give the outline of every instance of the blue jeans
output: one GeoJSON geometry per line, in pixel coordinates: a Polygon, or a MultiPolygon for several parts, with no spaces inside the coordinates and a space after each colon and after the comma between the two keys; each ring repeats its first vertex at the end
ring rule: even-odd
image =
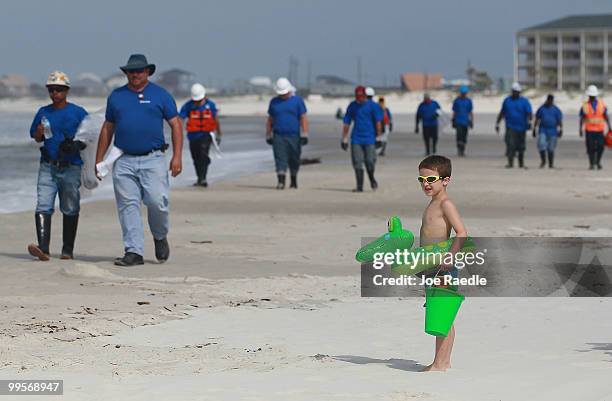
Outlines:
{"type": "Polygon", "coordinates": [[[164,153],[160,151],[156,151],[151,154],[144,156],[136,156],[124,155],[116,161],[113,171],[113,182],[116,201],[123,238],[125,252],[131,252],[144,256],[144,231],[141,216],[141,202],[147,206],[148,224],[155,240],[160,240],[166,238],[169,228],[169,188],[168,167],[164,153]]]}
{"type": "Polygon", "coordinates": [[[374,169],[376,161],[376,151],[375,144],[351,144],[351,157],[354,170],[363,170],[363,165],[365,164],[367,170],[370,171],[374,169]]]}
{"type": "Polygon", "coordinates": [[[300,165],[301,148],[299,135],[279,135],[275,133],[273,137],[273,148],[276,170],[278,174],[285,174],[288,166],[291,175],[296,175],[299,169],[300,165]]]}
{"type": "Polygon", "coordinates": [[[80,210],[80,194],[79,190],[81,185],[81,165],[70,165],[66,167],[59,167],[53,166],[47,162],[41,160],[39,170],[37,186],[37,200],[36,213],[53,214],[56,195],[59,195],[60,210],[64,214],[70,216],[75,216],[79,214],[80,210]]]}
{"type": "Polygon", "coordinates": [[[557,136],[549,135],[548,135],[544,133],[539,133],[538,136],[538,149],[541,153],[543,151],[554,152],[557,144],[557,140],[558,140],[557,136]]]}

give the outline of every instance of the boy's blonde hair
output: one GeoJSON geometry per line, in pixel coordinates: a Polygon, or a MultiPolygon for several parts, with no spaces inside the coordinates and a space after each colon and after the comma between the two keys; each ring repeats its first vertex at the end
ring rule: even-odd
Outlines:
{"type": "Polygon", "coordinates": [[[424,168],[437,171],[441,177],[450,177],[452,172],[452,167],[450,159],[446,157],[437,155],[432,155],[427,157],[421,161],[418,167],[419,169],[424,168]]]}

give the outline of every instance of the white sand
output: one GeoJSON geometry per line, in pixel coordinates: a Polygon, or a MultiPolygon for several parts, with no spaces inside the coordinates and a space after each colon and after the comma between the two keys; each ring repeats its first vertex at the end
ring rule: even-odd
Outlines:
{"type": "MultiPolygon", "coordinates": [[[[129,269],[114,267],[111,260],[123,251],[114,203],[107,201],[84,204],[74,261],[58,261],[62,225],[54,219],[51,263],[35,262],[25,252],[25,245],[35,237],[31,213],[3,215],[0,233],[0,379],[64,378],[66,400],[379,400],[611,400],[612,327],[610,298],[468,298],[459,313],[452,369],[445,373],[415,373],[432,360],[434,339],[423,332],[423,299],[365,299],[359,297],[359,265],[352,259],[362,237],[382,234],[389,216],[399,213],[408,229],[418,230],[421,212],[427,201],[415,181],[420,141],[413,135],[406,142],[393,142],[388,157],[378,163],[379,192],[352,195],[353,175],[346,154],[323,159],[323,164],[303,167],[299,191],[272,191],[273,172],[216,184],[206,190],[183,188],[172,191],[171,260],[162,266],[153,262],[152,242],[147,233],[146,266],[129,269]]],[[[582,144],[562,143],[558,170],[506,170],[497,154],[501,144],[475,136],[468,149],[494,155],[455,160],[451,191],[472,236],[521,235],[611,235],[610,191],[606,171],[586,171],[582,144]]]]}

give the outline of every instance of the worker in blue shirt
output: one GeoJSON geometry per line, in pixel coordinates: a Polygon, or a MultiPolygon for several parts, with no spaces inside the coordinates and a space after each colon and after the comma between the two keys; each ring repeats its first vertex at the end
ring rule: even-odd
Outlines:
{"type": "Polygon", "coordinates": [[[459,96],[454,100],[452,108],[453,112],[452,117],[452,124],[456,131],[456,139],[458,154],[461,157],[465,156],[465,149],[467,142],[468,130],[473,127],[473,107],[472,100],[467,96],[469,89],[465,84],[459,88],[459,96]]]}
{"type": "Polygon", "coordinates": [[[273,151],[277,176],[277,189],[281,190],[285,188],[287,167],[290,173],[290,188],[297,189],[297,175],[300,167],[301,147],[308,145],[308,127],[307,111],[304,101],[300,96],[295,95],[295,89],[287,78],[281,77],[276,82],[275,89],[277,96],[270,101],[268,109],[268,117],[266,125],[266,142],[273,147],[273,151]]]}
{"type": "Polygon", "coordinates": [[[429,94],[425,92],[423,100],[419,105],[416,114],[415,134],[419,134],[419,124],[422,120],[423,130],[423,138],[425,143],[426,155],[435,154],[436,152],[436,147],[438,139],[438,119],[441,113],[440,105],[434,100],[432,100],[429,94]]]}
{"type": "Polygon", "coordinates": [[[49,249],[51,230],[51,220],[57,195],[59,195],[59,204],[63,217],[63,244],[60,259],[72,259],[80,211],[80,193],[82,160],[79,153],[85,146],[82,142],[73,140],[80,124],[87,115],[85,109],[67,101],[67,97],[70,87],[70,80],[64,72],[54,71],[49,75],[46,85],[52,103],[39,109],[30,127],[30,136],[37,142],[42,144],[37,186],[37,203],[35,213],[35,223],[38,243],[28,245],[28,252],[42,261],[48,261],[50,257],[49,249]]]}
{"type": "Polygon", "coordinates": [[[376,142],[380,139],[381,131],[382,116],[376,103],[367,99],[365,86],[357,86],[355,90],[355,100],[350,103],[344,116],[341,146],[343,150],[347,151],[349,146],[349,130],[352,123],[353,127],[350,135],[351,149],[351,157],[356,179],[356,187],[352,192],[363,192],[364,170],[363,168],[364,164],[370,181],[371,187],[374,191],[379,187],[374,175],[376,159],[376,142]]]}
{"type": "Polygon", "coordinates": [[[168,169],[174,178],[182,172],[182,149],[183,143],[182,126],[174,99],[165,89],[149,81],[149,77],[155,72],[155,64],[149,64],[145,56],[141,54],[135,54],[130,56],[126,65],[119,68],[127,75],[128,84],[114,90],[107,99],[105,121],[101,129],[96,156],[96,164],[102,161],[114,137],[114,146],[123,151],[123,155],[115,162],[113,170],[113,184],[120,223],[122,230],[125,253],[123,257],[115,259],[115,265],[122,266],[144,265],[144,232],[141,216],[141,203],[147,206],[148,221],[154,242],[156,259],[162,264],[169,258],[170,250],[167,238],[169,230],[169,184],[168,169]],[[172,146],[173,150],[169,167],[166,161],[165,151],[169,148],[164,139],[163,127],[164,119],[171,128],[172,146]]]}
{"type": "Polygon", "coordinates": [[[520,83],[516,82],[512,84],[512,94],[504,99],[501,110],[497,117],[495,129],[499,135],[499,125],[502,119],[505,119],[506,127],[505,137],[506,149],[506,154],[508,161],[506,168],[513,168],[514,157],[517,156],[519,167],[524,169],[524,156],[526,136],[526,131],[530,129],[533,116],[530,102],[526,98],[521,96],[522,89],[520,83]]]}
{"type": "Polygon", "coordinates": [[[533,138],[538,132],[538,148],[541,160],[540,168],[544,168],[546,164],[546,160],[548,155],[548,164],[549,168],[554,168],[554,154],[558,138],[562,137],[562,124],[563,116],[561,111],[554,103],[554,96],[550,93],[546,99],[545,103],[539,107],[536,113],[533,131],[533,138]]]}

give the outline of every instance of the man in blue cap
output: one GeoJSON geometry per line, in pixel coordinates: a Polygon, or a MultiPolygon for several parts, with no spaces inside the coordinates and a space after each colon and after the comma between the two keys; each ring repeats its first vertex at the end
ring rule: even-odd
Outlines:
{"type": "Polygon", "coordinates": [[[165,141],[163,131],[163,121],[166,120],[171,127],[173,152],[169,168],[174,178],[182,171],[182,126],[174,99],[165,89],[149,81],[149,77],[155,72],[155,65],[149,63],[144,55],[135,54],[130,56],[126,65],[119,68],[127,75],[128,84],[113,91],[107,99],[106,118],[101,130],[96,157],[96,164],[101,162],[114,137],[114,146],[122,150],[123,154],[115,163],[113,171],[114,190],[123,237],[125,252],[124,256],[115,260],[117,266],[130,266],[144,264],[144,231],[141,219],[141,202],[147,206],[148,221],[154,240],[156,258],[161,264],[169,258],[169,245],[167,239],[169,228],[169,181],[165,153],[168,147],[165,141]]]}
{"type": "Polygon", "coordinates": [[[461,157],[465,156],[465,149],[467,142],[468,129],[473,128],[473,107],[472,100],[467,97],[468,91],[469,91],[467,85],[462,85],[459,89],[459,96],[454,100],[452,108],[453,112],[452,119],[452,124],[456,131],[456,139],[458,154],[461,157]]]}

